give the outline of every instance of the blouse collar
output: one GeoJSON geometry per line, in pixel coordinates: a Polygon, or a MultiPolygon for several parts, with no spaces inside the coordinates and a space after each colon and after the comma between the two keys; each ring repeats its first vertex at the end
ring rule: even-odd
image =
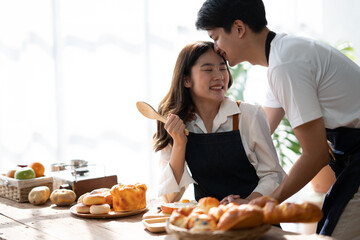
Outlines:
{"type": "MultiPolygon", "coordinates": [[[[227,122],[228,118],[235,114],[237,114],[241,113],[241,112],[236,102],[236,101],[233,100],[227,97],[225,97],[221,104],[218,112],[214,119],[212,133],[217,132],[217,131],[221,126],[223,124],[227,122]]],[[[201,119],[199,115],[195,113],[196,117],[196,120],[194,120],[189,124],[193,124],[198,127],[205,133],[207,133],[203,120],[201,119]]]]}

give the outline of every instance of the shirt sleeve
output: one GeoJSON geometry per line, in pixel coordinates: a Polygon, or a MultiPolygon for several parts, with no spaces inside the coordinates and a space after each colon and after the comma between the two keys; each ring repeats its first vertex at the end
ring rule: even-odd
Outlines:
{"type": "Polygon", "coordinates": [[[271,137],[269,125],[264,111],[261,106],[256,106],[256,108],[253,116],[248,119],[250,128],[249,133],[249,146],[250,152],[248,155],[250,161],[253,165],[259,178],[258,186],[252,192],[257,192],[263,195],[268,195],[272,193],[279,185],[285,176],[286,174],[280,165],[274,145],[271,137]]]}
{"type": "Polygon", "coordinates": [[[317,73],[310,63],[298,61],[299,62],[291,62],[279,65],[271,71],[269,77],[271,80],[270,87],[278,102],[280,102],[292,127],[295,128],[301,125],[316,119],[322,117],[321,107],[319,102],[317,84],[315,79],[317,73]]]}
{"type": "Polygon", "coordinates": [[[263,106],[273,108],[281,108],[281,104],[277,101],[272,91],[269,86],[268,86],[266,90],[266,95],[265,99],[263,103],[263,106]]]}
{"type": "Polygon", "coordinates": [[[174,175],[171,167],[169,163],[171,155],[172,147],[168,146],[162,150],[161,149],[160,156],[160,162],[159,160],[160,167],[160,175],[159,190],[158,194],[160,198],[161,196],[165,202],[172,202],[179,201],[184,193],[189,184],[197,182],[193,179],[190,175],[187,165],[185,163],[184,171],[181,179],[179,185],[177,182],[174,175]]]}

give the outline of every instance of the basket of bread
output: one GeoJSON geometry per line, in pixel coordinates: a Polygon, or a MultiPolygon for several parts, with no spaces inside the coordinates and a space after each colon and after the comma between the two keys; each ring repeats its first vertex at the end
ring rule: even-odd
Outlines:
{"type": "Polygon", "coordinates": [[[314,204],[308,203],[297,204],[295,203],[283,203],[280,206],[276,200],[267,196],[264,196],[253,200],[247,204],[238,204],[232,203],[225,205],[221,204],[216,198],[208,197],[200,199],[197,206],[187,206],[174,210],[171,215],[166,224],[166,231],[178,239],[190,240],[210,240],[214,239],[223,240],[259,239],[265,232],[269,230],[272,224],[278,224],[284,222],[316,222],[320,220],[322,216],[322,212],[320,208],[314,204]]]}
{"type": "Polygon", "coordinates": [[[73,214],[81,217],[92,218],[111,218],[127,216],[135,214],[142,212],[146,210],[146,197],[147,185],[138,183],[136,184],[120,184],[114,185],[111,189],[105,188],[96,189],[90,192],[84,194],[79,197],[76,204],[70,209],[73,214]]]}

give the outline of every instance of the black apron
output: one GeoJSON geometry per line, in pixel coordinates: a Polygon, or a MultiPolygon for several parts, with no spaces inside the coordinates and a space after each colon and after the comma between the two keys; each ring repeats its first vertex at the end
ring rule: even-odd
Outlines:
{"type": "Polygon", "coordinates": [[[357,191],[360,185],[360,129],[348,128],[341,127],[336,129],[326,129],[327,134],[327,138],[332,144],[335,159],[331,158],[330,164],[329,164],[335,173],[336,178],[335,182],[327,194],[325,198],[322,210],[324,215],[320,222],[318,224],[316,232],[319,234],[331,236],[341,214],[348,203],[357,191]]]}
{"type": "Polygon", "coordinates": [[[220,201],[225,197],[231,194],[239,195],[244,198],[251,194],[258,184],[259,179],[253,166],[249,161],[244,150],[238,126],[238,114],[233,116],[233,131],[219,133],[201,134],[189,133],[185,158],[194,179],[198,184],[194,184],[195,198],[197,201],[201,198],[210,196],[216,198],[220,201]]]}

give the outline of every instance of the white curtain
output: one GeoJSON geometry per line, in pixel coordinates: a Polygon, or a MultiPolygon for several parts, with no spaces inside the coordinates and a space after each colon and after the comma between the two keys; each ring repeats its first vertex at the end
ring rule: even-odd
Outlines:
{"type": "Polygon", "coordinates": [[[152,149],[152,136],[155,131],[156,123],[139,114],[135,105],[136,101],[146,101],[156,107],[170,86],[172,71],[178,53],[185,44],[201,39],[208,39],[205,32],[196,31],[194,24],[196,13],[202,2],[190,0],[182,1],[150,0],[119,1],[103,0],[55,0],[51,1],[39,0],[0,1],[0,172],[4,173],[18,164],[27,164],[33,161],[41,161],[50,171],[50,164],[57,162],[69,163],[71,159],[83,159],[93,164],[104,166],[106,175],[117,174],[119,182],[127,183],[146,182],[151,193],[156,193],[157,178],[156,173],[158,165],[152,149]]]}

